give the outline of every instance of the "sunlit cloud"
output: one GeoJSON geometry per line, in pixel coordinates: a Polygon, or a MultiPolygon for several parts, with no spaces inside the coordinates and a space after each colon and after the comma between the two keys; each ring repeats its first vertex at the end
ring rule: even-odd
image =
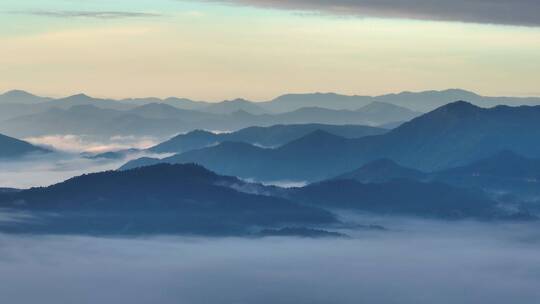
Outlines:
{"type": "Polygon", "coordinates": [[[150,137],[120,136],[116,136],[106,140],[90,137],[92,136],[66,135],[49,135],[45,136],[24,138],[25,140],[31,143],[67,152],[79,152],[100,153],[132,148],[143,149],[148,148],[158,143],[157,139],[150,137]]]}

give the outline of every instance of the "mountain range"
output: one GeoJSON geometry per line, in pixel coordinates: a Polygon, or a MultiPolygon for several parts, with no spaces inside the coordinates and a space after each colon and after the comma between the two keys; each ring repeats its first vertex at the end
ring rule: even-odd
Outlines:
{"type": "Polygon", "coordinates": [[[202,130],[197,130],[184,134],[179,135],[148,149],[149,152],[158,153],[179,153],[207,147],[228,141],[233,142],[241,142],[264,147],[277,147],[302,137],[317,130],[322,130],[340,136],[347,138],[357,138],[385,133],[389,130],[374,127],[353,125],[335,125],[313,124],[303,124],[299,125],[278,125],[267,127],[250,127],[231,133],[214,133],[202,130]]]}
{"type": "Polygon", "coordinates": [[[496,207],[497,203],[485,196],[482,192],[453,187],[442,183],[434,182],[427,183],[403,179],[397,179],[386,182],[365,184],[354,180],[348,179],[344,180],[332,180],[316,183],[300,188],[294,188],[289,191],[287,197],[295,201],[310,205],[333,210],[338,209],[355,210],[385,215],[404,215],[437,218],[452,219],[475,218],[494,219],[501,215],[496,207]]]}
{"type": "Polygon", "coordinates": [[[11,136],[25,137],[60,134],[91,135],[95,136],[142,135],[161,137],[167,137],[196,129],[233,131],[252,126],[269,126],[277,124],[307,124],[311,123],[330,124],[338,124],[375,125],[410,119],[420,114],[410,110],[392,105],[379,103],[371,104],[355,111],[343,110],[334,110],[319,108],[304,108],[291,112],[276,114],[252,114],[241,110],[230,113],[223,112],[218,114],[194,110],[179,109],[163,103],[152,103],[125,110],[100,108],[94,105],[88,105],[80,104],[66,109],[53,107],[41,112],[16,117],[0,121],[0,131],[11,136]]]}
{"type": "MultiPolygon", "coordinates": [[[[464,165],[491,156],[500,151],[511,150],[526,157],[540,157],[540,110],[540,106],[523,106],[519,107],[499,106],[487,109],[478,107],[466,102],[461,101],[449,104],[414,119],[384,134],[353,139],[345,138],[319,130],[275,149],[266,149],[243,143],[226,142],[212,147],[190,151],[161,160],[151,160],[150,164],[158,162],[181,163],[198,163],[218,172],[225,174],[267,181],[282,180],[319,181],[342,174],[376,159],[387,158],[407,167],[428,172],[441,170],[464,165]]],[[[124,168],[145,164],[145,161],[125,164],[124,168]]]]}
{"type": "Polygon", "coordinates": [[[514,105],[540,105],[540,98],[498,97],[486,97],[464,90],[452,89],[441,91],[406,92],[376,96],[350,96],[331,93],[297,94],[286,94],[266,102],[254,102],[243,99],[237,99],[214,103],[173,97],[164,99],[156,98],[107,99],[91,97],[83,93],[63,98],[40,97],[20,90],[10,91],[0,95],[0,132],[9,136],[24,137],[68,133],[78,135],[110,136],[121,135],[145,135],[163,138],[198,129],[228,131],[233,131],[252,126],[269,126],[279,124],[306,124],[310,123],[331,124],[351,124],[389,127],[394,128],[411,119],[455,100],[466,100],[478,106],[487,107],[503,104],[514,105]],[[89,114],[76,125],[72,117],[83,109],[89,114]],[[71,128],[63,128],[65,124],[71,128]],[[92,117],[98,114],[102,117],[92,117]],[[99,108],[92,110],[88,107],[99,108]],[[100,122],[94,124],[90,121],[100,122]]]}
{"type": "Polygon", "coordinates": [[[337,110],[355,110],[374,102],[388,103],[411,109],[418,112],[427,112],[451,102],[458,100],[467,100],[478,106],[485,107],[491,107],[502,104],[515,106],[522,105],[540,105],[540,97],[494,97],[482,96],[472,92],[460,89],[450,89],[440,91],[405,92],[375,96],[349,95],[330,93],[285,94],[268,101],[258,102],[250,101],[242,98],[219,102],[196,101],[185,98],[170,97],[165,99],[151,97],[147,98],[132,98],[119,100],[95,98],[82,94],[56,99],[38,96],[19,90],[10,91],[0,95],[0,105],[11,104],[31,104],[40,106],[44,108],[53,107],[68,108],[75,105],[94,105],[99,107],[124,110],[151,103],[162,103],[182,109],[206,111],[219,114],[230,113],[238,111],[245,111],[253,114],[276,113],[289,112],[308,107],[316,107],[337,110]]]}
{"type": "Polygon", "coordinates": [[[386,183],[398,179],[405,179],[422,182],[439,182],[458,187],[480,189],[499,196],[503,194],[511,194],[519,197],[522,201],[537,199],[540,195],[540,158],[527,158],[506,149],[488,157],[466,165],[444,170],[427,173],[402,166],[389,159],[382,159],[371,162],[353,171],[338,176],[334,180],[353,180],[363,183],[386,183]]]}
{"type": "Polygon", "coordinates": [[[214,236],[233,235],[267,235],[342,236],[325,230],[344,226],[333,213],[338,210],[352,210],[384,215],[410,215],[429,218],[460,219],[472,218],[489,220],[504,219],[513,214],[500,208],[497,202],[490,199],[481,192],[451,186],[436,182],[427,183],[403,179],[380,183],[363,183],[353,180],[329,180],[298,188],[282,188],[246,182],[234,177],[219,175],[195,164],[172,165],[161,164],[125,171],[112,171],[83,175],[49,187],[24,190],[14,190],[0,191],[0,208],[21,214],[32,214],[28,221],[0,224],[0,231],[14,233],[34,233],[116,235],[180,234],[214,236]]]}
{"type": "Polygon", "coordinates": [[[254,194],[239,190],[245,183],[233,177],[220,176],[197,165],[161,165],[122,172],[118,171],[103,172],[76,177],[50,187],[0,193],[0,207],[21,212],[30,212],[40,220],[15,225],[5,224],[0,227],[1,231],[16,232],[105,234],[187,234],[212,235],[243,235],[258,227],[272,228],[284,225],[319,225],[337,223],[336,219],[330,212],[317,208],[298,204],[283,198],[254,194]]]}

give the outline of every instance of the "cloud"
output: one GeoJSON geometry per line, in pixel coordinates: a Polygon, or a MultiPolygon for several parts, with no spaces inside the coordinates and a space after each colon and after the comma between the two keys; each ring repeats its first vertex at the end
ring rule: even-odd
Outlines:
{"type": "Polygon", "coordinates": [[[126,160],[94,160],[82,158],[77,155],[58,154],[54,153],[49,155],[37,157],[28,157],[14,161],[0,161],[0,187],[25,188],[40,186],[47,186],[61,182],[72,177],[87,173],[97,172],[116,169],[123,164],[126,160]]]}
{"type": "Polygon", "coordinates": [[[0,234],[0,303],[154,303],[158,304],[179,303],[272,303],[289,304],[338,303],[342,304],[355,303],[445,304],[456,303],[537,303],[540,293],[540,273],[539,236],[537,224],[503,226],[495,224],[453,223],[425,223],[412,223],[389,232],[366,232],[352,239],[324,239],[318,240],[287,238],[244,239],[230,238],[148,238],[126,239],[67,236],[23,236],[0,234]]]}
{"type": "Polygon", "coordinates": [[[79,152],[100,153],[133,148],[140,149],[145,149],[155,145],[159,142],[157,139],[149,136],[138,137],[134,136],[115,136],[108,139],[100,138],[91,136],[77,135],[44,135],[46,136],[32,137],[25,138],[24,140],[36,145],[44,146],[50,148],[68,152],[79,152]]]}
{"type": "Polygon", "coordinates": [[[409,0],[334,0],[330,1],[324,0],[291,0],[287,1],[277,0],[218,0],[218,2],[236,4],[247,5],[270,8],[311,11],[331,14],[391,18],[403,18],[425,20],[450,21],[511,25],[540,26],[540,1],[536,0],[409,0]]]}
{"type": "Polygon", "coordinates": [[[14,14],[19,14],[59,18],[77,18],[82,17],[86,18],[107,19],[137,18],[145,18],[158,17],[162,16],[161,14],[141,12],[119,11],[54,11],[39,10],[35,11],[25,11],[11,12],[14,14]]]}
{"type": "Polygon", "coordinates": [[[98,172],[117,169],[128,161],[145,156],[159,158],[169,156],[171,154],[159,154],[140,152],[129,153],[125,158],[119,159],[91,159],[85,158],[76,153],[69,153],[59,152],[38,156],[32,155],[18,160],[0,161],[0,188],[4,187],[13,188],[25,188],[41,186],[47,186],[64,181],[72,177],[87,173],[98,172]]]}

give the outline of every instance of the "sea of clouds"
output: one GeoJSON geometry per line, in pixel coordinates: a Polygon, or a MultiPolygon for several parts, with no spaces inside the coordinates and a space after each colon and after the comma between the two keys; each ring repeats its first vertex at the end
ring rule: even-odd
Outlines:
{"type": "Polygon", "coordinates": [[[464,303],[536,303],[540,296],[540,228],[538,224],[502,224],[466,222],[442,222],[418,220],[378,219],[378,223],[386,225],[388,231],[349,231],[350,239],[265,238],[260,239],[175,237],[121,238],[99,238],[83,236],[56,236],[0,235],[0,303],[154,303],[159,304],[172,303],[195,304],[220,303],[288,303],[295,304],[332,303],[437,304],[464,303]]]}
{"type": "Polygon", "coordinates": [[[7,187],[24,189],[29,187],[46,186],[61,182],[72,177],[84,174],[117,169],[129,160],[143,156],[162,157],[161,155],[149,154],[143,151],[133,153],[122,159],[90,159],[83,156],[87,154],[94,154],[133,148],[138,149],[148,148],[159,142],[157,139],[148,137],[122,137],[118,136],[105,139],[87,136],[64,135],[66,136],[50,135],[41,137],[26,139],[32,143],[46,147],[54,151],[54,153],[30,155],[15,160],[11,159],[0,159],[0,188],[7,187]]]}

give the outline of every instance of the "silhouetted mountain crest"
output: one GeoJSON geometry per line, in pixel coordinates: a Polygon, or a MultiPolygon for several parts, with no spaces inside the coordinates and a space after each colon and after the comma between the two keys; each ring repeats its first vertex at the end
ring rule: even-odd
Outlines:
{"type": "Polygon", "coordinates": [[[243,142],[260,146],[276,148],[292,141],[300,138],[318,129],[324,130],[332,134],[348,138],[358,138],[371,135],[384,134],[386,130],[374,127],[351,125],[334,125],[312,124],[300,124],[296,125],[276,125],[268,127],[249,127],[235,132],[215,134],[210,132],[197,130],[184,134],[177,135],[169,140],[155,146],[148,150],[159,153],[180,153],[217,144],[224,141],[230,141],[243,142]]]}
{"type": "Polygon", "coordinates": [[[31,153],[44,153],[51,152],[46,149],[32,145],[29,143],[10,137],[0,134],[0,158],[12,158],[21,157],[27,155],[31,153]]]}
{"type": "Polygon", "coordinates": [[[283,146],[278,149],[280,152],[293,153],[294,150],[298,153],[309,153],[311,149],[331,149],[337,147],[341,145],[347,141],[347,139],[330,133],[319,129],[305,136],[291,142],[283,146]]]}
{"type": "Polygon", "coordinates": [[[96,99],[98,98],[96,98],[90,97],[90,96],[83,93],[81,93],[73,95],[63,98],[63,100],[81,101],[90,101],[96,99]]]}
{"type": "Polygon", "coordinates": [[[26,105],[34,105],[42,103],[51,100],[50,98],[37,96],[28,92],[21,90],[10,90],[0,95],[0,104],[5,103],[5,104],[26,105]]]}
{"type": "Polygon", "coordinates": [[[253,228],[275,228],[285,225],[315,225],[335,223],[336,219],[332,214],[321,209],[301,205],[282,198],[252,194],[234,189],[247,184],[233,177],[221,176],[195,164],[175,165],[162,164],[125,171],[112,171],[83,175],[46,188],[35,188],[13,193],[0,193],[0,207],[30,212],[44,220],[38,223],[33,222],[9,226],[0,226],[1,231],[52,233],[113,234],[179,233],[186,234],[219,235],[241,235],[250,234],[253,228]],[[50,216],[50,211],[56,215],[50,216]]]}
{"type": "Polygon", "coordinates": [[[451,113],[455,115],[462,115],[468,113],[474,113],[483,108],[481,108],[469,102],[461,100],[460,100],[448,104],[437,109],[432,112],[433,113],[451,113]]]}
{"type": "Polygon", "coordinates": [[[10,98],[24,98],[37,97],[37,96],[25,91],[14,89],[16,90],[11,90],[4,93],[2,96],[10,98]]]}

